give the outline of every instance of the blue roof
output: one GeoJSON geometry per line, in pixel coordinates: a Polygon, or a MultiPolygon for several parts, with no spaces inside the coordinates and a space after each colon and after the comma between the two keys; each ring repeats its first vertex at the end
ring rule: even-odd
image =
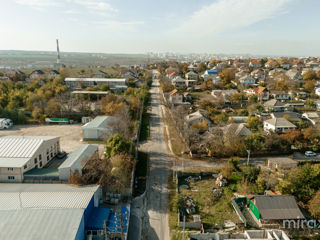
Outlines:
{"type": "Polygon", "coordinates": [[[210,74],[218,74],[218,71],[216,70],[207,70],[207,73],[210,74]]]}
{"type": "Polygon", "coordinates": [[[124,229],[124,233],[127,233],[128,229],[128,225],[130,214],[130,207],[124,206],[123,205],[120,212],[107,208],[94,208],[88,221],[86,224],[86,229],[89,230],[103,230],[104,228],[104,224],[105,222],[107,228],[107,232],[112,233],[121,233],[121,217],[122,219],[122,225],[124,229]]]}

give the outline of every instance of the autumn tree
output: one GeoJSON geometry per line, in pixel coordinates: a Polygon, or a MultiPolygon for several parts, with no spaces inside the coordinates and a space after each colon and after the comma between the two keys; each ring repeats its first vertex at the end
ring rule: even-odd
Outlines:
{"type": "Polygon", "coordinates": [[[249,116],[247,120],[246,121],[246,126],[252,129],[253,129],[257,130],[260,122],[258,117],[256,116],[249,116]]]}
{"type": "Polygon", "coordinates": [[[315,219],[319,219],[320,217],[320,191],[319,189],[310,201],[309,200],[308,207],[309,211],[313,218],[314,217],[315,219]]]}

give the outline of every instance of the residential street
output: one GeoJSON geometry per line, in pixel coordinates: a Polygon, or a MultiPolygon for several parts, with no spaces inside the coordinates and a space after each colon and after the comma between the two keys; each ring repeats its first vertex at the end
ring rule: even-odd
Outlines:
{"type": "Polygon", "coordinates": [[[172,160],[167,150],[163,134],[163,124],[161,118],[159,88],[159,81],[154,79],[151,91],[151,98],[152,114],[150,122],[150,133],[151,137],[148,142],[141,146],[141,150],[148,152],[150,155],[149,170],[146,193],[147,205],[145,221],[143,224],[143,230],[142,239],[158,240],[170,240],[170,234],[168,222],[168,213],[167,209],[168,201],[168,191],[167,187],[171,164],[172,164],[172,160]]]}

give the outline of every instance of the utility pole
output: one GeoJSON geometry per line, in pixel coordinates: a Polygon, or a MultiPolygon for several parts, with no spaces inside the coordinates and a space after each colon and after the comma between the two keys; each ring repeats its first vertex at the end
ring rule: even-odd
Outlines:
{"type": "Polygon", "coordinates": [[[248,155],[247,162],[247,166],[249,166],[250,156],[250,152],[252,151],[248,150],[247,151],[248,155]]]}
{"type": "Polygon", "coordinates": [[[185,240],[185,227],[186,217],[184,214],[183,221],[183,231],[182,240],[185,240]]]}

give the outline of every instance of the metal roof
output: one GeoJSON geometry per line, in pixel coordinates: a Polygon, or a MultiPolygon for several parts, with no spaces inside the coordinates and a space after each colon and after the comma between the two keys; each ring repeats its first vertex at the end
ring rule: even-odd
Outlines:
{"type": "Polygon", "coordinates": [[[296,126],[284,118],[274,118],[264,121],[267,122],[267,123],[272,125],[278,128],[296,128],[296,126]]]}
{"type": "Polygon", "coordinates": [[[96,128],[106,128],[107,124],[113,120],[115,120],[115,117],[109,116],[97,116],[97,117],[88,123],[86,124],[82,127],[83,129],[96,128]]]}
{"type": "Polygon", "coordinates": [[[59,169],[71,167],[75,165],[80,165],[78,166],[84,167],[85,163],[84,164],[83,160],[87,159],[85,162],[94,154],[94,152],[98,151],[98,147],[93,145],[91,145],[85,144],[87,145],[82,145],[80,146],[70,154],[70,156],[60,165],[59,169]]]}
{"type": "Polygon", "coordinates": [[[49,240],[75,240],[82,218],[84,211],[83,209],[23,209],[25,210],[2,211],[0,213],[0,240],[11,240],[15,239],[24,240],[40,240],[44,239],[49,240]]]}
{"type": "Polygon", "coordinates": [[[264,220],[274,220],[295,219],[303,219],[305,218],[301,211],[300,210],[293,196],[279,196],[275,195],[277,196],[255,196],[254,198],[256,202],[256,205],[261,215],[264,220]]]}
{"type": "Polygon", "coordinates": [[[75,82],[79,81],[88,82],[120,82],[118,83],[122,82],[126,82],[126,79],[124,78],[66,78],[65,81],[68,82],[75,82]]]}
{"type": "Polygon", "coordinates": [[[4,136],[0,138],[0,167],[21,167],[25,165],[35,153],[39,148],[45,141],[54,139],[58,139],[60,137],[40,136],[4,136]]]}
{"type": "Polygon", "coordinates": [[[54,208],[61,209],[68,209],[72,208],[79,209],[85,209],[88,205],[92,198],[95,192],[98,190],[99,186],[79,187],[72,187],[71,185],[61,184],[0,184],[0,211],[10,210],[29,209],[50,209],[54,208]]]}

